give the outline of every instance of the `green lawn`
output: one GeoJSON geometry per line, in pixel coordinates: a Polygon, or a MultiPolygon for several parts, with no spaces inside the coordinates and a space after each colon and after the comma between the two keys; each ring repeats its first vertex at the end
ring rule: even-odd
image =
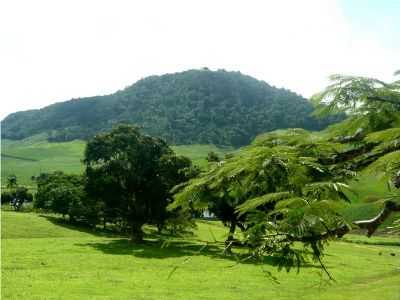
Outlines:
{"type": "Polygon", "coordinates": [[[91,232],[66,225],[53,216],[42,216],[32,213],[19,213],[2,211],[2,299],[186,299],[329,299],[396,300],[400,299],[400,240],[396,238],[376,238],[368,239],[358,236],[348,237],[355,243],[339,242],[331,242],[324,260],[337,282],[328,285],[321,278],[319,269],[312,266],[302,269],[299,274],[283,272],[279,273],[268,263],[261,265],[250,262],[237,264],[234,256],[223,256],[221,242],[227,231],[220,223],[200,221],[194,235],[182,238],[169,238],[169,246],[164,248],[154,235],[149,235],[146,245],[132,245],[126,238],[91,232]],[[280,284],[274,284],[265,275],[264,270],[270,271],[279,278],[280,284]],[[208,246],[199,252],[208,242],[208,246]]]}
{"type": "MultiPolygon", "coordinates": [[[[80,173],[83,169],[82,161],[85,145],[84,141],[75,141],[59,143],[49,143],[43,136],[35,136],[21,141],[2,140],[2,163],[1,170],[2,186],[4,186],[7,176],[13,174],[17,175],[19,183],[30,186],[34,189],[34,184],[31,180],[31,176],[35,176],[43,172],[50,172],[60,170],[69,173],[80,173]]],[[[206,157],[209,151],[213,151],[222,156],[230,149],[220,149],[213,145],[182,145],[172,147],[175,152],[180,155],[184,155],[192,159],[195,164],[204,167],[207,165],[206,157]]]]}

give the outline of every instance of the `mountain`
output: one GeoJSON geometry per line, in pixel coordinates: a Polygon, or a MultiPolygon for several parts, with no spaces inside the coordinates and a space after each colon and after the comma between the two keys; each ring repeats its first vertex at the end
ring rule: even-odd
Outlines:
{"type": "Polygon", "coordinates": [[[163,138],[172,144],[209,144],[239,146],[247,144],[259,133],[282,128],[297,127],[312,130],[319,130],[332,123],[333,119],[317,120],[309,115],[314,110],[308,100],[286,89],[278,89],[264,82],[237,72],[229,72],[224,70],[212,71],[206,69],[192,70],[178,73],[147,77],[124,89],[109,95],[75,99],[50,105],[41,109],[12,113],[2,121],[2,138],[13,139],[20,139],[41,133],[47,133],[49,141],[66,141],[76,139],[87,139],[99,132],[109,130],[114,124],[122,122],[139,124],[146,133],[163,138]]]}

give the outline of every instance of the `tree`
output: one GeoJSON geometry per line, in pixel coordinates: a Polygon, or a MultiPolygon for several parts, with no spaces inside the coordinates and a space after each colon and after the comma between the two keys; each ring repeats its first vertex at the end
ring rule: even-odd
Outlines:
{"type": "MultiPolygon", "coordinates": [[[[241,150],[239,154],[223,163],[216,165],[198,178],[192,180],[178,190],[171,208],[201,209],[212,206],[221,202],[229,204],[235,218],[245,217],[244,224],[246,231],[243,243],[249,246],[255,256],[271,255],[277,258],[277,265],[288,270],[294,266],[300,267],[310,253],[325,268],[321,260],[325,241],[345,235],[354,227],[367,228],[370,234],[382,223],[392,211],[398,211],[399,203],[393,198],[387,200],[381,213],[371,220],[360,220],[350,225],[339,212],[337,203],[349,201],[349,189],[346,182],[362,170],[400,151],[400,129],[394,126],[399,115],[397,104],[397,88],[387,91],[382,90],[376,91],[375,95],[391,101],[376,100],[372,105],[370,97],[364,100],[350,100],[336,95],[343,90],[339,88],[330,95],[327,91],[320,94],[318,104],[323,111],[343,111],[351,115],[349,119],[320,134],[314,134],[300,129],[280,130],[258,136],[251,145],[241,150]],[[337,132],[346,132],[348,123],[355,117],[367,124],[371,117],[381,118],[382,112],[390,117],[390,122],[380,126],[374,126],[365,130],[357,128],[347,136],[336,136],[337,132]],[[304,249],[299,249],[293,245],[298,242],[304,243],[304,249]]],[[[350,89],[360,87],[350,80],[348,84],[350,89]]],[[[346,96],[352,96],[351,91],[347,91],[346,96]]],[[[392,183],[397,186],[397,176],[392,183]]],[[[354,78],[355,82],[359,82],[360,78],[354,78]]],[[[333,87],[327,87],[330,92],[333,87]]]]}
{"type": "MultiPolygon", "coordinates": [[[[396,133],[396,127],[399,127],[400,121],[400,79],[389,83],[373,78],[357,76],[333,75],[330,78],[332,82],[325,90],[313,96],[312,100],[316,108],[314,115],[321,116],[339,112],[345,112],[350,116],[348,124],[354,123],[363,126],[358,128],[356,132],[351,136],[342,136],[335,139],[341,142],[363,140],[365,136],[365,131],[376,131],[394,127],[391,133],[396,133]]],[[[388,197],[380,213],[375,217],[369,220],[356,221],[356,225],[362,228],[366,228],[368,232],[368,237],[372,235],[383,221],[390,215],[392,211],[400,211],[400,198],[397,191],[388,197]]],[[[400,141],[398,136],[389,133],[389,137],[390,143],[386,143],[386,149],[369,156],[364,161],[358,164],[364,167],[372,162],[381,157],[383,158],[391,152],[397,150],[397,145],[400,141]]],[[[400,188],[400,165],[389,161],[385,163],[386,171],[392,175],[394,188],[400,188]]],[[[400,75],[400,69],[394,73],[395,77],[400,75]]],[[[379,138],[379,133],[377,133],[378,137],[377,142],[382,142],[379,138]]]]}
{"type": "MultiPolygon", "coordinates": [[[[336,154],[336,149],[341,146],[334,144],[310,143],[313,138],[312,134],[302,130],[288,130],[280,132],[267,134],[255,141],[253,145],[242,150],[240,154],[221,164],[217,165],[199,177],[192,180],[179,191],[171,208],[181,207],[189,209],[193,207],[201,209],[207,207],[222,221],[230,227],[227,244],[232,240],[236,225],[245,230],[249,239],[244,243],[260,246],[259,240],[266,241],[271,229],[266,225],[272,223],[281,236],[289,235],[287,222],[292,222],[291,230],[296,231],[299,226],[308,226],[279,249],[275,248],[274,252],[283,251],[288,251],[288,246],[301,239],[308,240],[311,231],[317,236],[323,236],[326,232],[325,224],[331,231],[348,228],[343,219],[337,217],[328,200],[334,201],[349,200],[346,193],[347,187],[342,181],[347,175],[343,174],[343,170],[327,158],[336,154]],[[256,223],[252,217],[256,211],[259,218],[256,223]],[[324,156],[319,160],[315,157],[316,153],[324,156]]],[[[323,245],[317,245],[315,249],[323,245]]]]}
{"type": "Polygon", "coordinates": [[[213,151],[210,151],[207,155],[206,159],[207,159],[208,162],[216,162],[220,161],[220,159],[217,153],[213,151]]]}
{"type": "Polygon", "coordinates": [[[184,173],[192,166],[189,159],[175,156],[173,152],[163,140],[141,134],[138,128],[128,125],[119,125],[109,133],[101,134],[94,137],[86,146],[84,162],[86,166],[86,176],[87,180],[85,189],[89,197],[94,201],[103,205],[106,211],[111,212],[123,222],[130,229],[132,240],[140,243],[143,238],[142,226],[146,223],[155,223],[161,229],[166,217],[165,208],[168,202],[170,189],[175,185],[185,180],[189,173],[184,173]]]}

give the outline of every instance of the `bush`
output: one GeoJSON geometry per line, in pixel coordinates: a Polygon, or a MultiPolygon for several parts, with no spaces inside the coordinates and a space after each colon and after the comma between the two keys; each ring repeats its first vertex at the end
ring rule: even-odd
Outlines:
{"type": "Polygon", "coordinates": [[[212,151],[208,153],[207,158],[206,158],[208,162],[216,162],[220,161],[220,159],[218,155],[218,154],[213,151],[212,151]]]}
{"type": "Polygon", "coordinates": [[[92,225],[96,224],[98,213],[95,208],[83,204],[86,200],[84,188],[84,178],[79,175],[70,175],[59,172],[53,172],[55,173],[43,174],[36,178],[38,188],[33,207],[46,210],[61,214],[64,216],[68,215],[69,219],[74,222],[83,222],[92,225]]]}

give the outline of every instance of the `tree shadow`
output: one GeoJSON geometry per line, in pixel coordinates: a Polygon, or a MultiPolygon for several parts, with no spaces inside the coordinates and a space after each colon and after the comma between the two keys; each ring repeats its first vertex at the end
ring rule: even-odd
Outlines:
{"type": "MultiPolygon", "coordinates": [[[[215,259],[221,259],[230,261],[235,263],[261,265],[276,265],[278,259],[270,256],[266,256],[260,259],[251,256],[246,247],[233,247],[232,253],[226,253],[224,250],[225,246],[224,242],[218,241],[204,241],[197,239],[191,234],[186,233],[182,235],[171,236],[170,234],[162,233],[158,233],[155,229],[147,228],[144,243],[134,243],[125,235],[110,230],[98,228],[94,229],[90,227],[79,224],[72,224],[67,220],[59,217],[48,215],[39,215],[55,225],[99,237],[111,238],[99,242],[77,243],[74,245],[84,247],[90,247],[105,254],[112,255],[132,255],[139,258],[154,259],[161,259],[177,257],[200,256],[206,256],[215,259]]],[[[311,263],[304,263],[301,267],[308,268],[320,268],[311,263]]]]}
{"type": "Polygon", "coordinates": [[[90,234],[94,236],[103,237],[123,237],[123,235],[110,230],[97,228],[94,228],[81,223],[72,223],[68,220],[63,218],[58,217],[49,215],[41,214],[40,217],[44,218],[49,221],[53,224],[57,226],[84,233],[90,234]]]}
{"type": "Polygon", "coordinates": [[[172,240],[174,241],[162,240],[146,240],[140,244],[131,242],[128,238],[124,238],[120,239],[114,239],[102,242],[93,242],[77,244],[78,246],[91,247],[106,254],[117,255],[133,255],[137,257],[161,259],[166,258],[188,256],[201,255],[205,255],[217,257],[222,253],[221,248],[217,245],[194,243],[186,241],[180,241],[172,240]]]}
{"type": "MultiPolygon", "coordinates": [[[[275,266],[278,261],[278,258],[266,256],[261,259],[257,259],[251,256],[248,252],[243,249],[234,248],[231,254],[224,253],[224,243],[220,242],[205,242],[195,241],[191,242],[183,239],[161,240],[146,240],[140,244],[133,243],[126,237],[121,239],[114,239],[102,242],[79,243],[74,245],[85,247],[90,247],[94,249],[110,255],[132,255],[139,258],[152,259],[159,259],[183,257],[206,256],[215,259],[220,259],[233,262],[232,266],[236,264],[270,265],[275,266]]],[[[320,268],[312,263],[304,263],[301,267],[308,268],[320,268]]]]}

